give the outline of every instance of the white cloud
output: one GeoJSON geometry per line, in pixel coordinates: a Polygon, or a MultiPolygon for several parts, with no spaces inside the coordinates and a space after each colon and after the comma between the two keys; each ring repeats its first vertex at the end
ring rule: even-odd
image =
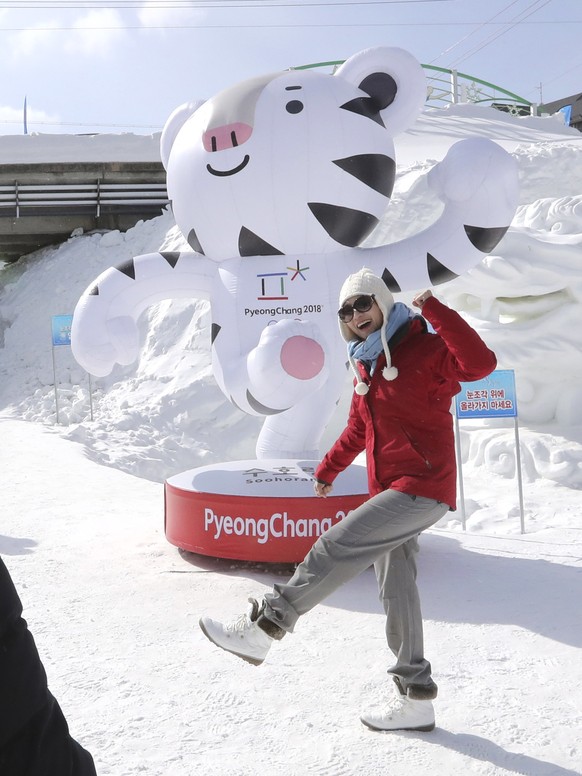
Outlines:
{"type": "Polygon", "coordinates": [[[18,125],[21,129],[23,125],[23,107],[19,108],[15,108],[8,106],[0,106],[0,132],[7,134],[15,134],[19,133],[18,125]]]}
{"type": "Polygon", "coordinates": [[[15,59],[22,58],[27,58],[44,51],[48,47],[54,45],[54,38],[55,32],[58,28],[58,23],[54,21],[41,22],[37,27],[33,27],[18,32],[11,37],[13,56],[15,59]]]}
{"type": "MultiPolygon", "coordinates": [[[[22,134],[24,126],[24,104],[17,108],[5,105],[0,105],[0,134],[22,134]]],[[[29,130],[44,132],[50,132],[52,127],[59,126],[60,122],[60,117],[55,114],[51,114],[28,105],[27,108],[27,121],[29,130]]]]}
{"type": "Polygon", "coordinates": [[[138,11],[138,18],[143,27],[149,28],[180,27],[186,25],[195,25],[207,17],[207,11],[202,9],[192,9],[172,7],[161,8],[158,0],[147,0],[143,4],[142,8],[138,11]]]}
{"type": "Polygon", "coordinates": [[[61,19],[45,19],[37,22],[36,26],[14,33],[9,39],[14,60],[32,57],[54,56],[55,50],[77,56],[107,56],[112,50],[121,46],[127,35],[127,31],[122,28],[127,24],[119,13],[110,9],[92,10],[72,22],[68,16],[61,19]]]}
{"type": "Polygon", "coordinates": [[[125,22],[119,13],[111,9],[92,10],[92,11],[76,20],[73,25],[73,30],[67,34],[64,47],[68,54],[81,54],[87,56],[107,56],[112,50],[117,49],[122,45],[127,35],[127,31],[123,29],[125,22]]]}

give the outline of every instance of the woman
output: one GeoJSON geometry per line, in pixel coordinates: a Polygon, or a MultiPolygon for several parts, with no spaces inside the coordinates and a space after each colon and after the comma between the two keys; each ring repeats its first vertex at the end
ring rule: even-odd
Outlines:
{"type": "Polygon", "coordinates": [[[346,427],[315,471],[315,493],[322,498],[330,494],[335,477],[350,464],[359,453],[366,451],[370,499],[324,533],[316,542],[287,584],[277,584],[260,604],[251,598],[251,611],[226,626],[204,616],[200,622],[202,630],[215,644],[253,663],[261,664],[273,642],[293,630],[298,618],[325,599],[328,595],[373,563],[385,612],[388,645],[397,660],[388,672],[394,680],[395,696],[387,708],[365,712],[360,720],[374,730],[432,730],[436,724],[432,701],[438,694],[429,663],[424,656],[422,620],[416,578],[418,535],[456,507],[456,470],[451,399],[459,390],[459,381],[480,380],[496,368],[496,356],[458,314],[439,302],[429,290],[415,296],[412,305],[422,311],[423,317],[395,300],[383,281],[366,268],[347,278],[340,292],[339,328],[348,345],[348,357],[357,378],[346,427]],[[425,318],[435,330],[429,333],[425,318]]]}

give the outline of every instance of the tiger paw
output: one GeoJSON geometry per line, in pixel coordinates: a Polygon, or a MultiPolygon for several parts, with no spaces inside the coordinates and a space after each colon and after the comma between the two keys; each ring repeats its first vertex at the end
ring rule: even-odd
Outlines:
{"type": "Polygon", "coordinates": [[[450,149],[442,161],[431,170],[428,176],[429,185],[442,201],[453,203],[462,208],[468,223],[478,225],[482,220],[489,221],[483,226],[508,226],[514,214],[518,193],[518,180],[516,164],[512,156],[497,144],[485,138],[468,138],[455,143],[450,149]]]}
{"type": "Polygon", "coordinates": [[[247,361],[251,393],[271,406],[289,406],[318,388],[327,377],[327,367],[325,361],[325,353],[321,343],[321,336],[318,326],[310,322],[285,319],[266,327],[261,334],[257,347],[250,352],[247,361]]]}

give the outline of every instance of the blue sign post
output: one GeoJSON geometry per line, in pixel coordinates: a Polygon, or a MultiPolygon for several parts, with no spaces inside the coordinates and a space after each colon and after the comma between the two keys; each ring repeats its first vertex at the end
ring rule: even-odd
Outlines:
{"type": "Polygon", "coordinates": [[[56,315],[52,317],[51,325],[52,333],[52,342],[53,346],[71,345],[71,329],[73,317],[72,315],[56,315]]]}
{"type": "MultiPolygon", "coordinates": [[[[71,331],[73,315],[68,314],[66,315],[53,315],[51,321],[52,349],[53,375],[54,382],[56,413],[56,423],[59,423],[58,393],[56,375],[55,348],[61,346],[71,346],[71,331]]],[[[89,389],[90,417],[93,421],[93,411],[92,394],[91,377],[89,374],[89,389]]]]}
{"type": "Polygon", "coordinates": [[[461,500],[463,529],[466,528],[463,482],[462,473],[462,460],[460,446],[459,420],[464,419],[512,417],[514,421],[516,446],[516,465],[520,506],[521,524],[521,534],[525,533],[523,498],[517,404],[514,370],[496,370],[482,380],[466,383],[461,383],[461,392],[455,396],[455,421],[460,492],[461,500]]]}
{"type": "Polygon", "coordinates": [[[514,375],[513,370],[496,370],[487,377],[478,381],[467,383],[461,383],[461,392],[455,396],[457,419],[470,418],[517,417],[517,406],[514,375]]]}

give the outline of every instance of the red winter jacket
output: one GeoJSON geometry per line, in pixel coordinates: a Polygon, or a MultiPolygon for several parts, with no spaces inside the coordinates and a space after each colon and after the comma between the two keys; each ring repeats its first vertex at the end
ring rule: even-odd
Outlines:
{"type": "Polygon", "coordinates": [[[330,484],[354,459],[359,453],[366,449],[370,496],[389,489],[436,499],[456,509],[456,471],[453,420],[450,410],[452,397],[460,391],[459,381],[473,381],[485,377],[496,368],[496,357],[479,336],[457,313],[441,303],[433,296],[423,304],[422,314],[434,327],[436,334],[428,333],[425,322],[420,318],[414,319],[397,332],[389,343],[392,363],[399,371],[396,380],[388,381],[381,375],[386,357],[381,353],[371,380],[361,362],[356,362],[363,379],[369,386],[369,392],[362,396],[353,393],[347,426],[315,471],[315,478],[330,484]]]}

